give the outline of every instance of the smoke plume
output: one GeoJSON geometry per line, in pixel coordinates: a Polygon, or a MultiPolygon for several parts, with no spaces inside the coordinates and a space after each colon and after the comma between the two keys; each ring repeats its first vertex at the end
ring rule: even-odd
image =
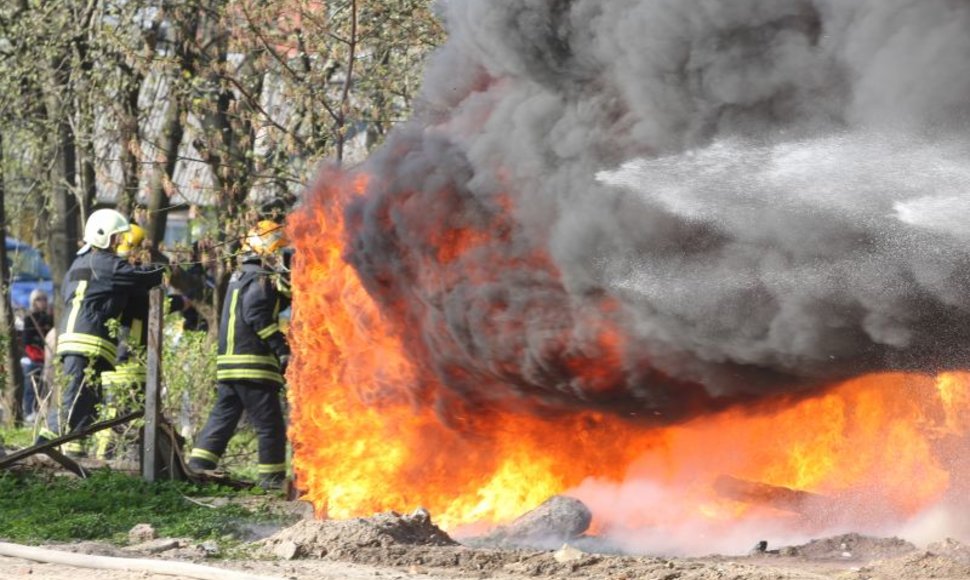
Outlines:
{"type": "Polygon", "coordinates": [[[442,385],[439,404],[526,405],[541,409],[602,408],[661,422],[735,403],[798,393],[859,373],[884,369],[934,370],[970,364],[970,249],[966,224],[970,213],[970,3],[950,0],[449,0],[439,6],[450,37],[428,63],[420,110],[361,169],[370,176],[367,192],[348,209],[349,259],[388,318],[396,323],[422,375],[421,386],[442,385]]]}

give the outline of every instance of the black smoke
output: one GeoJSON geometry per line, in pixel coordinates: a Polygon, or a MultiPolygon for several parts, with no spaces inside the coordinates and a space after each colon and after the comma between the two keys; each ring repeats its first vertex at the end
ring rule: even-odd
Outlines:
{"type": "Polygon", "coordinates": [[[970,367],[970,248],[965,217],[970,219],[970,3],[950,0],[452,0],[439,4],[450,38],[428,62],[421,108],[362,168],[372,177],[367,193],[348,209],[349,261],[400,332],[424,378],[414,389],[448,402],[553,409],[600,408],[657,421],[675,420],[706,409],[798,393],[864,372],[892,369],[927,370],[970,367]],[[467,235],[474,241],[457,257],[442,249],[467,235]]]}

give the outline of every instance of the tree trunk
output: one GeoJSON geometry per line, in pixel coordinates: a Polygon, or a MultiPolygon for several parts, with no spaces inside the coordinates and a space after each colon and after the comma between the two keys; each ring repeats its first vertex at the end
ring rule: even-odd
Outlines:
{"type": "MultiPolygon", "coordinates": [[[[77,177],[76,160],[76,145],[73,131],[68,121],[62,117],[66,114],[61,111],[62,119],[58,124],[59,139],[56,148],[53,181],[54,185],[53,198],[53,211],[49,245],[51,256],[51,266],[55,295],[60,295],[60,289],[67,271],[76,255],[78,249],[80,208],[74,191],[77,177]]],[[[55,318],[59,317],[63,306],[62,301],[58,300],[55,303],[55,318]]]]}
{"type": "MultiPolygon", "coordinates": [[[[182,143],[185,131],[183,115],[185,108],[183,96],[180,92],[179,78],[172,78],[168,92],[168,105],[162,125],[162,132],[159,138],[159,149],[156,155],[148,196],[149,222],[147,226],[148,238],[151,242],[153,255],[160,258],[157,248],[163,242],[167,224],[167,215],[170,204],[169,188],[173,182],[178,158],[179,149],[182,143]]],[[[176,12],[178,24],[175,28],[175,57],[180,64],[178,70],[180,74],[194,77],[199,56],[193,44],[198,30],[201,8],[186,8],[188,13],[176,12]]]]}
{"type": "Polygon", "coordinates": [[[148,237],[152,243],[154,253],[163,241],[167,222],[167,215],[170,205],[169,189],[173,179],[178,158],[178,151],[183,138],[184,130],[181,113],[180,100],[177,96],[171,96],[165,115],[150,186],[148,203],[149,221],[147,225],[148,237]]]}
{"type": "MultiPolygon", "coordinates": [[[[22,419],[23,382],[22,373],[19,362],[19,343],[14,321],[10,297],[10,268],[5,243],[0,246],[0,335],[4,336],[3,363],[7,396],[5,405],[11,412],[5,419],[7,423],[20,423],[22,419]]],[[[7,229],[5,211],[5,195],[3,165],[3,136],[0,132],[0,228],[5,239],[7,235],[7,229]]]]}
{"type": "Polygon", "coordinates": [[[138,127],[138,98],[142,85],[142,79],[140,75],[136,79],[129,81],[130,85],[124,93],[119,134],[120,160],[122,172],[122,181],[117,204],[118,211],[126,215],[131,215],[137,198],[139,179],[139,159],[136,152],[140,146],[140,133],[138,127]]]}
{"type": "Polygon", "coordinates": [[[350,93],[353,79],[358,39],[357,29],[358,19],[358,8],[356,0],[351,0],[351,27],[350,36],[348,40],[349,46],[345,77],[342,89],[339,113],[336,122],[337,135],[336,146],[336,162],[341,165],[344,159],[347,130],[346,126],[348,113],[350,109],[350,93]]]}
{"type": "MultiPolygon", "coordinates": [[[[83,148],[84,153],[81,168],[82,200],[83,214],[88,215],[95,204],[97,199],[97,185],[96,180],[95,157],[96,153],[92,137],[89,137],[83,148]]],[[[88,134],[93,137],[93,128],[88,134]]]]}

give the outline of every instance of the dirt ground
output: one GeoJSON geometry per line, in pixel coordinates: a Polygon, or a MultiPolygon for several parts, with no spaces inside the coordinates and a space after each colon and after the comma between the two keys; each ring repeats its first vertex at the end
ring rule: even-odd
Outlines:
{"type": "MultiPolygon", "coordinates": [[[[390,513],[343,521],[304,520],[245,546],[246,559],[213,558],[203,547],[186,540],[159,539],[140,546],[120,547],[90,543],[51,547],[83,553],[197,563],[271,578],[308,580],[419,579],[455,580],[470,579],[522,580],[529,578],[630,580],[637,579],[676,580],[786,580],[837,579],[841,580],[970,579],[970,547],[950,539],[921,549],[897,538],[876,538],[850,534],[814,540],[806,544],[738,557],[713,556],[694,558],[640,557],[587,553],[570,546],[556,550],[540,550],[506,547],[473,547],[456,543],[433,524],[425,511],[404,515],[390,513]],[[159,551],[159,541],[169,547],[159,551]]],[[[189,577],[87,569],[0,556],[0,579],[39,578],[54,580],[157,580],[189,577]]]]}

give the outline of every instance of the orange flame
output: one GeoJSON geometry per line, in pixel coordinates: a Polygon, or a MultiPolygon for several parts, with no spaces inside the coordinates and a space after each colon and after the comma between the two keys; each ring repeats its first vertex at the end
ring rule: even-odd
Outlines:
{"type": "MultiPolygon", "coordinates": [[[[966,445],[970,397],[970,373],[950,373],[933,376],[897,373],[865,376],[832,388],[823,394],[772,409],[730,410],[673,427],[651,428],[611,415],[591,411],[542,417],[501,411],[477,415],[450,400],[446,391],[433,383],[410,389],[418,380],[427,381],[407,358],[397,330],[386,320],[343,258],[345,241],[344,204],[367,187],[366,178],[330,175],[326,186],[289,220],[289,232],[299,251],[293,274],[294,314],[290,334],[295,356],[289,372],[294,467],[299,485],[321,514],[342,518],[382,511],[428,507],[441,527],[508,522],[555,494],[575,488],[589,478],[612,482],[641,478],[678,488],[686,511],[708,518],[734,518],[753,508],[718,496],[711,485],[721,475],[838,497],[862,493],[891,507],[879,517],[906,517],[946,496],[966,445]],[[444,405],[451,412],[447,426],[432,409],[444,405]]],[[[594,387],[616,362],[622,337],[605,325],[598,334],[599,351],[569,360],[594,387]]],[[[483,232],[453,231],[441,234],[439,258],[452,261],[479,244],[483,232]]],[[[627,505],[627,517],[644,524],[651,516],[627,505]]],[[[594,514],[599,526],[610,525],[601,514],[594,514]]]]}

